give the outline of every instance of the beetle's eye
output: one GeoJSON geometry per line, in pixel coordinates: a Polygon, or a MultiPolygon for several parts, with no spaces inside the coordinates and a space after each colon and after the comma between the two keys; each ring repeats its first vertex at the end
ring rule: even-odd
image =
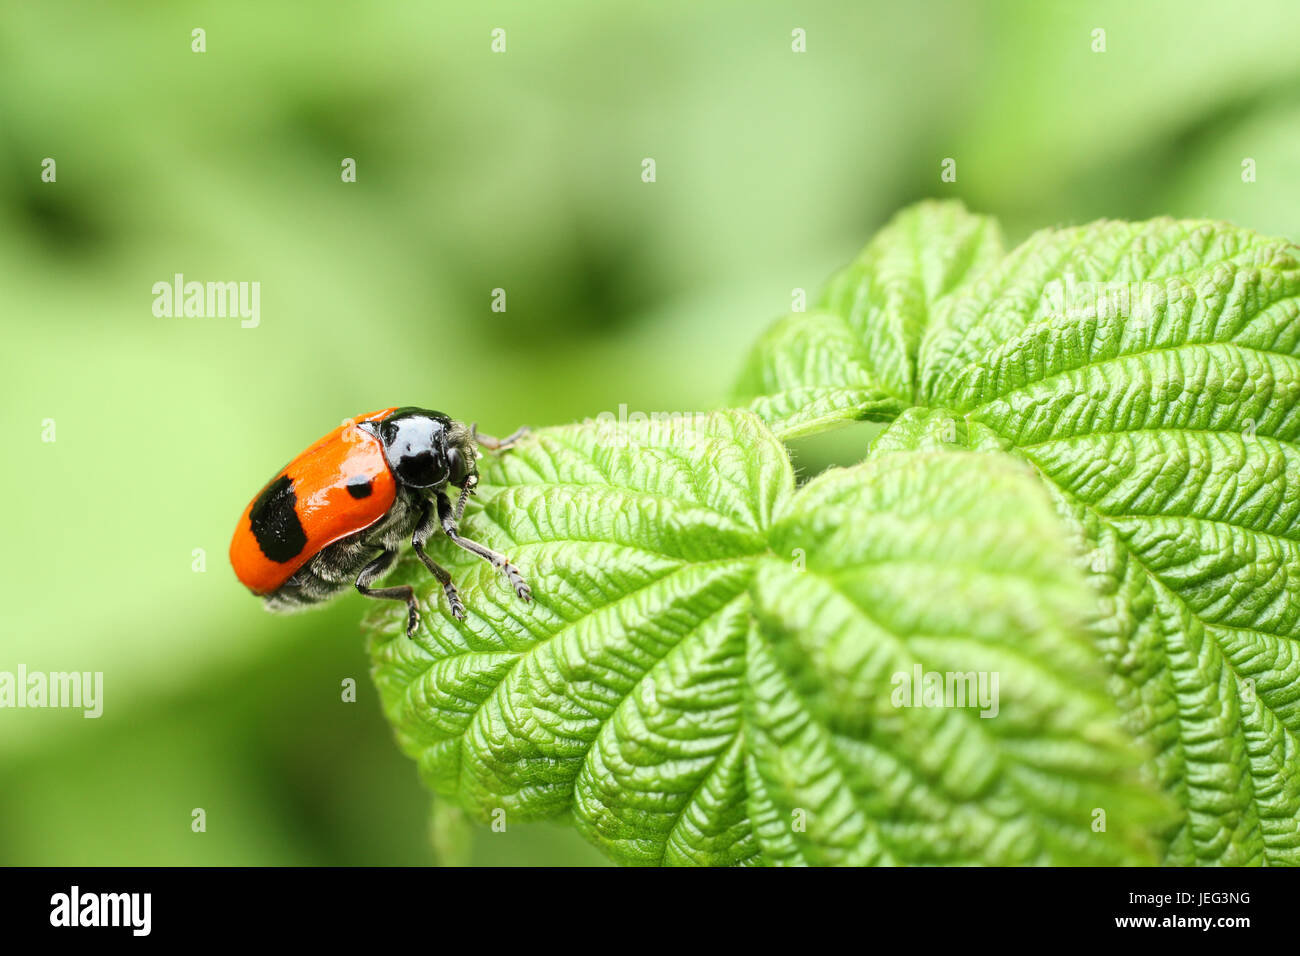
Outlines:
{"type": "Polygon", "coordinates": [[[467,476],[467,469],[465,459],[460,448],[454,446],[448,449],[447,456],[451,483],[459,486],[463,484],[467,476]]]}

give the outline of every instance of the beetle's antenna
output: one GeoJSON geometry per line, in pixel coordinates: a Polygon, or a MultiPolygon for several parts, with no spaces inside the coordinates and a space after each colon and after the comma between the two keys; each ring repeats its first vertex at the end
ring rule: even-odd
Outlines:
{"type": "Polygon", "coordinates": [[[477,475],[471,475],[466,480],[465,484],[463,485],[454,510],[454,518],[456,523],[460,522],[465,507],[469,496],[473,494],[478,480],[477,475]]]}

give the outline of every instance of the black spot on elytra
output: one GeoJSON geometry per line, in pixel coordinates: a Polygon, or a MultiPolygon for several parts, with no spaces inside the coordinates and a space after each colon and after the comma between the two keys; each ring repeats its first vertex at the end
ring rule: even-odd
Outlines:
{"type": "Polygon", "coordinates": [[[296,510],[296,495],[293,490],[292,479],[285,474],[266,487],[254,503],[250,512],[251,530],[263,554],[269,559],[278,563],[287,563],[299,555],[307,543],[307,538],[296,510]]]}
{"type": "Polygon", "coordinates": [[[363,476],[356,476],[348,480],[346,486],[347,490],[352,497],[356,499],[362,499],[370,496],[373,486],[371,480],[363,476]]]}

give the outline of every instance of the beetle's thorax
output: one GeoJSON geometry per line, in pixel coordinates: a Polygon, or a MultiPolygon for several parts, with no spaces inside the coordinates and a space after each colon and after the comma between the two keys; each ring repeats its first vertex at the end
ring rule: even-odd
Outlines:
{"type": "Polygon", "coordinates": [[[470,431],[441,412],[412,407],[402,407],[381,421],[366,423],[362,426],[380,441],[389,467],[399,484],[408,488],[435,491],[445,487],[448,483],[459,484],[473,471],[474,441],[470,431]]]}

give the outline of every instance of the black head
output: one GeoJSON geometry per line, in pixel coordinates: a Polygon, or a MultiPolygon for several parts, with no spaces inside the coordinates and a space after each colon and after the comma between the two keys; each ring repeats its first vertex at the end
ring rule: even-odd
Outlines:
{"type": "Polygon", "coordinates": [[[397,408],[387,419],[364,424],[381,441],[388,464],[399,483],[416,489],[439,488],[449,483],[460,486],[475,469],[474,443],[469,430],[443,413],[414,407],[397,408]]]}

